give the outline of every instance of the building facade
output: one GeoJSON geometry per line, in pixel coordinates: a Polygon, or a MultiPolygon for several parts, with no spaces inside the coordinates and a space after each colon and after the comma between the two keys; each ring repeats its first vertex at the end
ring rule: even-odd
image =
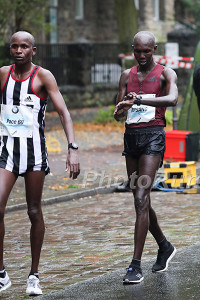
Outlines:
{"type": "Polygon", "coordinates": [[[49,36],[38,35],[39,41],[41,43],[64,43],[77,42],[86,40],[94,43],[103,42],[111,43],[128,42],[137,31],[144,30],[152,31],[157,37],[159,42],[165,42],[167,39],[167,33],[173,29],[174,25],[174,0],[89,0],[49,0],[49,20],[52,29],[49,36]]]}

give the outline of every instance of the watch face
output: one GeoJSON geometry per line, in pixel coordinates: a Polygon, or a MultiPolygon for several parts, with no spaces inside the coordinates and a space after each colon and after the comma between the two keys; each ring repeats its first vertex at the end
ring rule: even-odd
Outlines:
{"type": "Polygon", "coordinates": [[[77,149],[78,149],[78,145],[76,143],[72,143],[72,148],[77,149]]]}
{"type": "Polygon", "coordinates": [[[78,145],[75,143],[71,143],[68,145],[68,149],[72,148],[73,149],[77,150],[78,149],[78,145]]]}

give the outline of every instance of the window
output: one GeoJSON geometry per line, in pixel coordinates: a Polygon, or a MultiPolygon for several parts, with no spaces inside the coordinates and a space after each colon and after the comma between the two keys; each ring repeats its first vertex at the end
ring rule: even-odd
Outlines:
{"type": "Polygon", "coordinates": [[[153,3],[153,4],[154,20],[157,21],[163,20],[164,22],[165,16],[165,2],[161,0],[154,0],[153,3]]]}
{"type": "Polygon", "coordinates": [[[136,10],[139,10],[139,0],[134,0],[136,10]]]}
{"type": "Polygon", "coordinates": [[[84,18],[84,0],[76,0],[75,3],[75,9],[76,9],[75,13],[75,17],[76,19],[80,19],[80,20],[84,18]]]}
{"type": "Polygon", "coordinates": [[[57,43],[57,14],[58,0],[49,0],[49,6],[50,4],[49,12],[49,16],[51,28],[50,37],[50,42],[51,44],[56,43],[57,43]]]}
{"type": "Polygon", "coordinates": [[[154,20],[158,21],[160,18],[159,10],[160,12],[159,0],[154,0],[154,8],[153,6],[154,12],[154,20]]]}

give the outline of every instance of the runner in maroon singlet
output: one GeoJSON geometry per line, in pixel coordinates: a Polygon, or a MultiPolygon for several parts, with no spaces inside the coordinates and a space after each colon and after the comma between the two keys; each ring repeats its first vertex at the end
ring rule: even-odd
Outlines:
{"type": "Polygon", "coordinates": [[[177,79],[176,73],[172,69],[164,67],[154,62],[153,55],[157,48],[154,35],[150,32],[146,31],[141,31],[134,36],[133,43],[133,47],[134,55],[138,65],[124,71],[121,76],[119,84],[119,90],[117,98],[117,104],[115,109],[114,116],[117,121],[126,115],[126,130],[124,136],[124,149],[123,154],[126,159],[127,172],[131,188],[134,196],[136,215],[134,242],[134,251],[133,258],[126,274],[123,279],[123,283],[138,283],[143,280],[143,276],[141,266],[141,258],[148,229],[155,239],[159,247],[156,263],[153,265],[152,272],[162,272],[166,270],[169,262],[175,254],[176,250],[174,246],[167,240],[158,224],[156,214],[151,205],[150,192],[155,176],[157,170],[162,163],[165,149],[165,133],[164,129],[165,123],[165,113],[166,107],[176,105],[178,97],[178,92],[176,83],[177,79]]]}

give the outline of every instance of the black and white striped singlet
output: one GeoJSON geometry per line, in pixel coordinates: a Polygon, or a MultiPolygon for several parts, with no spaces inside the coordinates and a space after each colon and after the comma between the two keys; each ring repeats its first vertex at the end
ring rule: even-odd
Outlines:
{"type": "Polygon", "coordinates": [[[8,134],[1,136],[0,145],[0,167],[22,176],[29,171],[45,171],[45,175],[49,173],[49,168],[44,130],[45,125],[44,121],[47,102],[47,99],[40,98],[33,90],[33,81],[40,67],[39,66],[35,66],[29,77],[22,81],[17,80],[13,78],[14,65],[12,65],[8,73],[7,78],[2,90],[2,104],[7,105],[13,105],[17,107],[24,102],[27,97],[32,101],[29,107],[32,107],[33,117],[33,122],[32,137],[14,137],[8,134]]]}

